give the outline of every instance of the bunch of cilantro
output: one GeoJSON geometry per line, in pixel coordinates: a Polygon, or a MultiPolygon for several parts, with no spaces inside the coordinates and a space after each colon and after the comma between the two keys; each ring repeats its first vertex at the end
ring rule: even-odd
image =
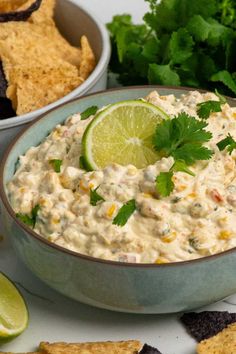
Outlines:
{"type": "Polygon", "coordinates": [[[211,90],[217,88],[219,92],[236,97],[236,0],[144,0],[149,3],[150,11],[144,15],[144,23],[140,25],[133,24],[130,15],[117,15],[107,26],[110,32],[113,50],[110,66],[111,71],[118,74],[118,80],[124,85],[144,84],[179,85],[205,88],[211,90]]]}

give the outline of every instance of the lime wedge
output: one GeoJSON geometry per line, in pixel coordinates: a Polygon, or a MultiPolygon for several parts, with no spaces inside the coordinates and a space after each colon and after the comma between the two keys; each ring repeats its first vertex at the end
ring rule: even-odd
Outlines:
{"type": "Polygon", "coordinates": [[[9,341],[19,335],[24,331],[27,326],[28,322],[28,311],[25,302],[20,293],[13,283],[5,276],[0,272],[0,343],[9,341]]]}
{"type": "Polygon", "coordinates": [[[88,126],[85,131],[82,141],[83,151],[86,167],[90,170],[96,170],[101,169],[112,163],[116,163],[122,165],[132,164],[138,168],[143,168],[154,163],[160,158],[158,154],[155,150],[152,143],[152,137],[155,132],[156,126],[162,119],[168,119],[168,115],[158,107],[154,105],[141,100],[131,100],[116,103],[109,106],[105,109],[98,113],[88,126]]]}

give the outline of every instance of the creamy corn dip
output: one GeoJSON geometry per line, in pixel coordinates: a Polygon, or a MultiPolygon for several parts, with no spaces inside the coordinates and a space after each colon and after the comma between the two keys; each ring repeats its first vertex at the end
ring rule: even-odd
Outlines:
{"type": "MultiPolygon", "coordinates": [[[[236,177],[235,170],[236,150],[230,155],[226,150],[220,152],[216,144],[230,133],[236,140],[236,109],[224,104],[221,112],[211,114],[207,121],[208,125],[207,130],[212,132],[213,138],[206,145],[214,151],[213,157],[207,161],[198,161],[191,168],[196,177],[178,171],[174,176],[175,188],[168,198],[160,198],[156,192],[155,179],[158,174],[169,170],[174,161],[172,157],[162,159],[144,169],[138,169],[132,165],[124,166],[112,164],[99,171],[87,172],[80,168],[79,159],[81,152],[81,141],[84,130],[93,117],[81,121],[79,113],[68,118],[64,125],[58,125],[39,146],[30,148],[25,155],[20,157],[20,164],[13,178],[8,185],[10,203],[16,213],[30,214],[34,205],[40,205],[34,231],[53,243],[73,251],[99,258],[124,262],[151,263],[163,263],[190,260],[218,253],[236,247],[236,177]],[[121,206],[131,199],[135,199],[137,209],[123,227],[111,223],[121,206]],[[99,186],[99,194],[105,199],[95,206],[90,204],[90,190],[99,186]],[[53,159],[63,160],[60,173],[56,173],[49,161],[53,159]]],[[[197,118],[196,109],[197,103],[210,100],[218,100],[217,95],[210,93],[202,94],[196,91],[183,95],[178,99],[173,95],[161,96],[155,90],[145,99],[161,108],[172,117],[183,111],[197,118]]]]}

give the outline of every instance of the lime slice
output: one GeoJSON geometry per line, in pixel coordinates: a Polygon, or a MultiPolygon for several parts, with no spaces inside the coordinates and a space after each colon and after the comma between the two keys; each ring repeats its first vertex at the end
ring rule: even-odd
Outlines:
{"type": "Polygon", "coordinates": [[[0,342],[5,342],[9,341],[19,335],[24,331],[27,326],[28,322],[28,311],[25,302],[20,293],[13,283],[5,276],[0,272],[0,342]]]}
{"type": "Polygon", "coordinates": [[[96,170],[101,169],[112,163],[123,165],[133,164],[138,168],[143,168],[154,163],[159,159],[159,155],[155,150],[152,143],[152,138],[158,123],[163,119],[168,119],[168,115],[158,107],[154,105],[141,100],[132,100],[115,103],[109,106],[97,114],[86,129],[82,140],[83,150],[86,166],[90,170],[96,170]]]}

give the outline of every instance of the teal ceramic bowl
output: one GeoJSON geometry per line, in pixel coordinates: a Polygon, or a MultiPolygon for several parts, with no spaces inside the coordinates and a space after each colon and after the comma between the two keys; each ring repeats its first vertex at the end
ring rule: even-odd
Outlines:
{"type": "MultiPolygon", "coordinates": [[[[155,88],[162,94],[168,94],[172,93],[179,96],[187,91],[187,89],[148,86],[121,89],[102,92],[76,99],[48,112],[37,120],[18,136],[8,149],[3,159],[0,170],[0,194],[2,202],[2,221],[17,253],[34,274],[50,286],[65,295],[84,303],[103,308],[117,311],[139,313],[165,313],[185,311],[197,308],[220,300],[236,292],[236,248],[217,255],[210,256],[197,260],[159,265],[155,264],[129,264],[120,262],[106,261],[79,254],[50,243],[17,220],[7,198],[6,185],[14,174],[19,155],[23,154],[32,146],[38,145],[56,125],[63,122],[67,117],[92,105],[102,106],[121,100],[143,97],[155,88]]],[[[235,100],[230,100],[230,105],[236,105],[235,100]]]]}

